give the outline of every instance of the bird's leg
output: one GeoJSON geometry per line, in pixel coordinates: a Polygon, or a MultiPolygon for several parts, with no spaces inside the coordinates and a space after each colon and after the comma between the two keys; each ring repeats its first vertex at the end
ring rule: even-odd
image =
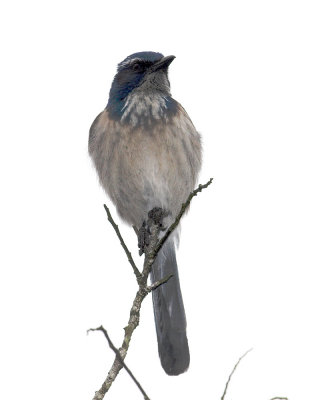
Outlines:
{"type": "Polygon", "coordinates": [[[148,213],[148,217],[147,221],[144,221],[141,227],[138,232],[138,239],[139,255],[142,255],[144,252],[146,247],[149,245],[150,241],[150,227],[152,223],[159,225],[161,230],[165,230],[162,224],[164,217],[168,215],[166,211],[159,207],[155,207],[150,211],[148,213]]]}
{"type": "Polygon", "coordinates": [[[141,256],[144,252],[145,246],[146,248],[149,244],[150,240],[149,241],[150,235],[150,231],[148,226],[146,222],[144,221],[141,227],[138,232],[138,239],[139,255],[141,256]]]}

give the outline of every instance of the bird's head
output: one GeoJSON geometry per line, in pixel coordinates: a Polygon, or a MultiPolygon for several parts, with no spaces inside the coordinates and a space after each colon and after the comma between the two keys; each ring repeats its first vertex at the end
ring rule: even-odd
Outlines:
{"type": "Polygon", "coordinates": [[[118,66],[117,72],[114,78],[110,91],[108,104],[107,106],[113,114],[120,114],[124,104],[129,94],[138,93],[147,95],[158,94],[165,96],[170,96],[170,85],[168,77],[168,67],[176,56],[170,56],[164,57],[163,54],[154,52],[139,52],[131,55],[124,59],[118,66]]]}

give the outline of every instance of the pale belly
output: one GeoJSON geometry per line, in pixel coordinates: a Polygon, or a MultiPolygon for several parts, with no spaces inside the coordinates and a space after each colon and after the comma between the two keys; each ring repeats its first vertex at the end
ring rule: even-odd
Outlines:
{"type": "Polygon", "coordinates": [[[141,141],[136,138],[128,143],[128,139],[120,140],[117,153],[112,156],[112,176],[108,181],[106,188],[116,205],[119,213],[127,222],[140,226],[150,210],[155,207],[160,207],[171,214],[173,219],[178,213],[182,204],[193,189],[195,184],[196,175],[189,160],[190,156],[182,142],[178,137],[167,139],[162,131],[161,137],[145,136],[141,141]]]}

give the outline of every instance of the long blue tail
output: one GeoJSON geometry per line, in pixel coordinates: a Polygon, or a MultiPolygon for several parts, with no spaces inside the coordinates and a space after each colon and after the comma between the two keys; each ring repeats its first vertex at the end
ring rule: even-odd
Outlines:
{"type": "Polygon", "coordinates": [[[152,284],[153,283],[173,273],[173,277],[169,281],[153,291],[153,302],[155,322],[158,342],[158,349],[161,362],[163,368],[168,375],[178,375],[184,372],[188,369],[190,358],[188,343],[186,332],[186,319],[182,296],[179,281],[178,270],[175,253],[175,246],[173,240],[169,239],[160,251],[153,265],[151,275],[152,284]]]}

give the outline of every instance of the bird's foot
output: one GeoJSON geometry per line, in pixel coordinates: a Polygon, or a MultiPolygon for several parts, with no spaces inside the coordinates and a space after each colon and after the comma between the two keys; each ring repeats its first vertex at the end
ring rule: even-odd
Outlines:
{"type": "Polygon", "coordinates": [[[149,245],[150,241],[150,230],[146,222],[144,221],[141,227],[138,232],[138,239],[139,255],[141,256],[144,252],[146,247],[149,245]]]}
{"type": "Polygon", "coordinates": [[[150,211],[148,213],[148,220],[143,222],[143,223],[141,227],[138,231],[138,239],[139,255],[141,255],[145,252],[145,248],[150,244],[150,237],[151,233],[150,228],[153,223],[159,226],[161,230],[165,230],[162,224],[164,217],[168,215],[166,211],[159,207],[155,207],[150,211]]]}
{"type": "Polygon", "coordinates": [[[166,211],[159,207],[155,207],[150,211],[148,213],[148,219],[149,217],[148,223],[150,226],[151,221],[155,224],[160,226],[161,227],[162,227],[162,223],[165,216],[167,216],[168,213],[166,211]]]}

